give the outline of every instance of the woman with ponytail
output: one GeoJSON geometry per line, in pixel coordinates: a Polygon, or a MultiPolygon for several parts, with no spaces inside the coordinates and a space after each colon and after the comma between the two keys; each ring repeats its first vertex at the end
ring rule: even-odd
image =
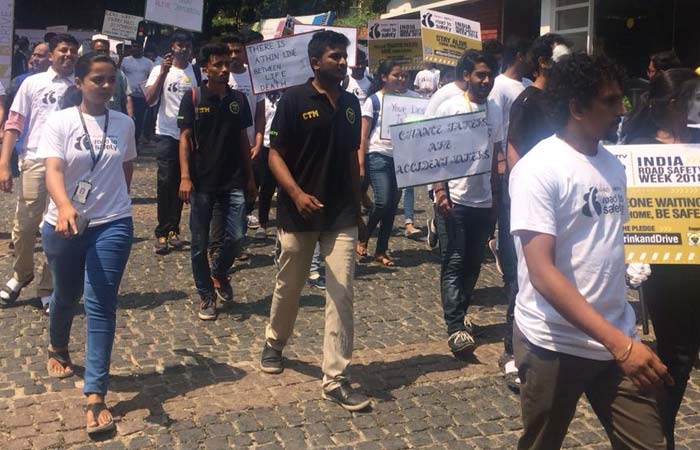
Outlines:
{"type": "MultiPolygon", "coordinates": [[[[691,370],[697,361],[700,347],[700,266],[692,265],[630,264],[627,269],[631,280],[643,274],[641,279],[647,278],[641,288],[653,323],[659,357],[667,367],[674,381],[674,385],[666,385],[667,397],[663,410],[667,436],[667,449],[674,449],[674,437],[675,419],[682,401],[691,370]]],[[[657,73],[650,82],[648,97],[643,100],[633,116],[628,119],[622,131],[626,144],[700,144],[700,130],[688,127],[688,113],[700,89],[700,77],[689,69],[669,69],[657,73]]]]}
{"type": "Polygon", "coordinates": [[[369,215],[366,233],[358,244],[358,254],[366,257],[369,238],[376,227],[380,224],[374,256],[374,260],[386,266],[395,266],[394,261],[387,254],[389,241],[400,196],[396,181],[393,154],[391,141],[380,138],[382,119],[381,104],[384,95],[407,95],[418,97],[416,93],[407,90],[407,73],[396,63],[388,59],[380,64],[362,109],[362,128],[360,150],[360,165],[364,164],[374,195],[374,203],[369,215]]]}
{"type": "Polygon", "coordinates": [[[105,404],[112,347],[114,339],[118,290],[130,252],[133,236],[129,187],[133,171],[133,160],[136,156],[133,121],[125,114],[107,109],[106,104],[115,93],[117,65],[107,55],[90,53],[79,58],[75,66],[75,85],[66,92],[62,104],[64,109],[53,114],[44,127],[38,156],[45,162],[47,189],[51,198],[42,229],[42,241],[53,278],[53,292],[50,309],[50,342],[47,369],[51,377],[64,378],[73,375],[74,371],[68,350],[75,305],[83,296],[87,327],[84,385],[86,400],[86,429],[89,434],[114,431],[114,421],[105,404]]]}

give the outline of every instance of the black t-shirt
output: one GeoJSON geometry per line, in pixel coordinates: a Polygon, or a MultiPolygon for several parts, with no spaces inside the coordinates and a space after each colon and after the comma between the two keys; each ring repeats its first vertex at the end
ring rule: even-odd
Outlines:
{"type": "Polygon", "coordinates": [[[242,158],[240,145],[241,131],[245,132],[246,128],[252,125],[251,111],[245,95],[228,87],[225,95],[222,99],[202,85],[198,109],[195,114],[193,92],[189,91],[183,96],[178,113],[178,128],[183,129],[193,129],[194,148],[190,157],[190,173],[195,190],[212,193],[244,188],[247,181],[244,162],[242,158]]]}
{"type": "Polygon", "coordinates": [[[516,99],[512,105],[510,113],[510,119],[508,133],[508,142],[512,143],[521,158],[542,140],[554,134],[554,130],[548,118],[544,104],[545,100],[544,92],[533,86],[528,86],[516,99]]]}
{"type": "Polygon", "coordinates": [[[359,102],[353,94],[342,91],[335,110],[326,95],[317,91],[310,80],[305,84],[291,88],[282,95],[272,122],[270,134],[271,142],[270,147],[279,150],[295,181],[305,193],[316,197],[324,206],[321,212],[309,222],[303,219],[289,195],[281,189],[278,195],[277,221],[280,227],[286,231],[329,231],[356,225],[357,212],[353,197],[350,159],[359,148],[361,114],[359,102]]]}

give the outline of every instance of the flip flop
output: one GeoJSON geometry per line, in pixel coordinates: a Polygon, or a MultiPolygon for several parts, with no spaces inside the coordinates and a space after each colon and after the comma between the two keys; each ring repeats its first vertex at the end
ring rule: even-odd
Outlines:
{"type": "Polygon", "coordinates": [[[70,359],[68,350],[56,351],[48,350],[48,358],[53,359],[61,365],[65,369],[69,369],[68,371],[58,372],[52,371],[51,366],[47,360],[47,370],[50,377],[62,379],[67,378],[75,374],[71,367],[72,363],[70,359]]]}
{"type": "Polygon", "coordinates": [[[5,295],[0,295],[0,301],[7,305],[13,304],[19,297],[22,289],[24,288],[32,282],[35,276],[32,276],[24,282],[17,285],[16,290],[14,290],[7,284],[0,289],[0,291],[5,295]]]}
{"type": "Polygon", "coordinates": [[[368,256],[367,243],[360,243],[358,242],[356,249],[356,251],[357,255],[361,258],[367,257],[368,256]]]}
{"type": "Polygon", "coordinates": [[[98,425],[96,426],[91,426],[87,425],[86,430],[88,434],[95,434],[108,432],[113,431],[116,427],[114,420],[111,417],[110,421],[102,425],[99,425],[99,421],[99,417],[102,411],[108,410],[104,402],[86,404],[84,408],[85,412],[91,412],[95,421],[98,425]]]}
{"type": "Polygon", "coordinates": [[[385,255],[376,255],[374,259],[374,261],[379,263],[385,266],[386,267],[392,267],[396,266],[394,260],[385,255]]]}

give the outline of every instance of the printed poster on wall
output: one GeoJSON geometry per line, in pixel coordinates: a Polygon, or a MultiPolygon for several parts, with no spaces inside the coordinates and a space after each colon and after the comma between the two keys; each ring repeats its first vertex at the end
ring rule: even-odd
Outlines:
{"type": "Polygon", "coordinates": [[[399,188],[421,185],[484,174],[491,170],[491,154],[488,150],[488,129],[485,111],[476,112],[403,123],[391,126],[391,132],[396,179],[399,188]]]}
{"type": "Polygon", "coordinates": [[[420,14],[423,55],[425,61],[452,66],[456,66],[459,59],[466,49],[482,49],[480,23],[452,15],[432,10],[421,10],[420,14]]]}
{"type": "Polygon", "coordinates": [[[382,61],[390,59],[394,60],[406,70],[420,70],[423,66],[423,53],[421,42],[421,32],[420,21],[416,19],[398,19],[396,20],[369,20],[368,25],[368,55],[370,72],[374,73],[382,61]]]}
{"type": "Polygon", "coordinates": [[[350,44],[347,49],[348,56],[347,61],[348,67],[354,67],[356,63],[357,45],[357,29],[352,27],[340,27],[317,25],[295,24],[294,27],[294,34],[300,34],[324,30],[337,32],[346,36],[350,42],[350,44]]]}
{"type": "Polygon", "coordinates": [[[10,86],[12,67],[13,45],[14,11],[14,0],[0,0],[0,81],[7,90],[10,86]]]}
{"type": "Polygon", "coordinates": [[[254,95],[287,88],[305,83],[310,78],[314,76],[308,56],[308,45],[314,34],[314,32],[264,41],[259,43],[246,46],[246,51],[254,95]]]}
{"type": "Polygon", "coordinates": [[[203,0],[147,0],[146,5],[145,19],[151,21],[164,24],[199,32],[202,32],[203,10],[203,0]]]}
{"type": "MultiPolygon", "coordinates": [[[[624,227],[626,261],[653,264],[700,264],[700,145],[636,145],[607,147],[625,166],[627,177],[627,200],[630,218],[624,227]]],[[[605,199],[592,196],[588,200],[592,204],[591,211],[597,213],[606,207],[605,199]]]]}
{"type": "Polygon", "coordinates": [[[138,27],[143,18],[139,16],[130,15],[108,10],[105,10],[105,14],[101,33],[111,37],[131,40],[135,40],[138,35],[138,27]]]}

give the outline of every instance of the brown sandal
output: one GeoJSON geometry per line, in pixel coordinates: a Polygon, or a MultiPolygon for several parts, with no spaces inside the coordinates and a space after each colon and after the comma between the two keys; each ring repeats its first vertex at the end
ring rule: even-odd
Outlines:
{"type": "Polygon", "coordinates": [[[375,255],[374,260],[374,261],[379,263],[385,266],[386,267],[394,267],[395,263],[393,259],[389,258],[388,256],[384,254],[379,254],[381,255],[375,255]]]}
{"type": "Polygon", "coordinates": [[[62,379],[67,378],[75,374],[74,373],[68,350],[56,351],[48,350],[47,370],[50,377],[62,379]],[[57,362],[65,370],[62,372],[53,371],[49,362],[52,359],[57,362]]]}
{"type": "Polygon", "coordinates": [[[364,258],[368,256],[367,243],[365,242],[358,242],[356,249],[356,252],[359,258],[364,258]]]}

